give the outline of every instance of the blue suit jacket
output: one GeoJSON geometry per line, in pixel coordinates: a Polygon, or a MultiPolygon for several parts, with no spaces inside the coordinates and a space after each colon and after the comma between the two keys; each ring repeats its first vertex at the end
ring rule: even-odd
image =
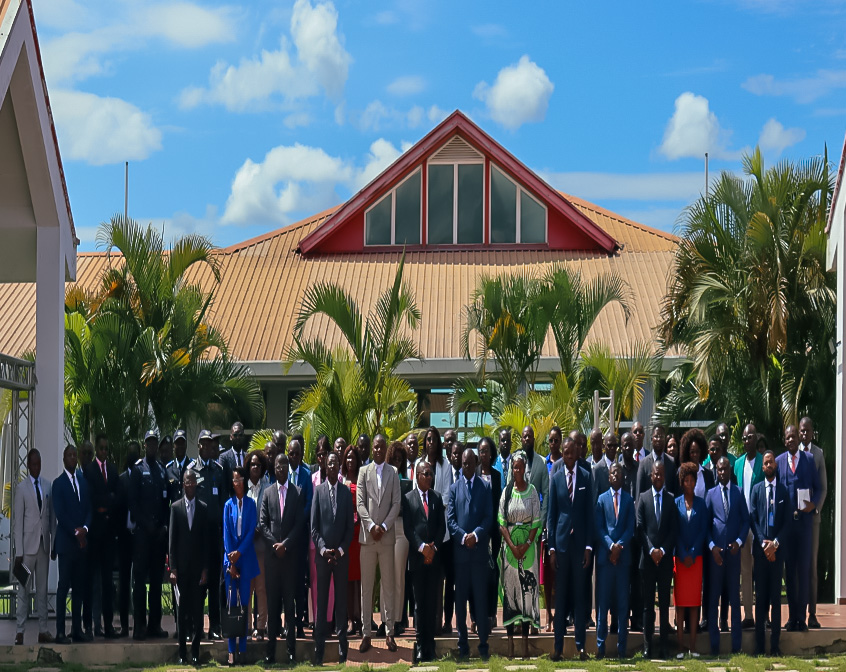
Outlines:
{"type": "Polygon", "coordinates": [[[761,546],[764,540],[779,540],[780,545],[776,552],[777,557],[781,559],[784,548],[780,543],[785,540],[779,538],[791,518],[793,510],[788,491],[777,477],[774,495],[774,524],[768,535],[767,514],[767,484],[766,480],[754,485],[750,495],[751,503],[750,518],[754,541],[753,551],[756,555],[763,555],[763,550],[761,546]]]}
{"type": "MultiPolygon", "coordinates": [[[[295,485],[299,486],[305,505],[304,513],[307,521],[309,521],[313,496],[313,484],[311,478],[311,473],[306,465],[301,463],[297,472],[297,477],[295,481],[295,485]]],[[[289,482],[291,476],[293,472],[289,476],[289,482]]]]}
{"type": "Polygon", "coordinates": [[[242,518],[241,535],[237,535],[237,523],[238,511],[237,500],[235,496],[229,499],[224,506],[223,521],[223,531],[224,551],[223,566],[225,571],[231,565],[227,555],[236,550],[240,552],[241,556],[235,564],[240,573],[242,581],[249,581],[260,573],[254,545],[254,537],[257,524],[257,513],[255,504],[249,496],[245,495],[242,501],[242,518]]]}
{"type": "Polygon", "coordinates": [[[684,495],[680,495],[675,501],[679,516],[675,552],[675,557],[683,561],[688,556],[694,559],[704,554],[707,543],[709,527],[709,516],[705,500],[699,497],[694,497],[690,520],[687,516],[684,495]]]}
{"type": "Polygon", "coordinates": [[[746,541],[750,528],[748,510],[742,494],[736,485],[730,483],[728,487],[729,491],[729,502],[730,512],[727,520],[722,498],[721,485],[717,485],[706,493],[706,501],[708,517],[710,522],[708,540],[721,548],[726,549],[728,544],[739,539],[743,545],[746,541]]]}
{"type": "Polygon", "coordinates": [[[563,466],[555,472],[551,480],[547,523],[549,548],[561,553],[567,552],[572,544],[576,552],[583,553],[586,546],[591,546],[595,535],[593,491],[590,473],[581,467],[576,467],[576,481],[574,487],[574,497],[571,504],[567,486],[567,470],[563,466]]]}
{"type": "Polygon", "coordinates": [[[489,534],[493,523],[493,508],[489,485],[478,476],[473,478],[472,497],[468,497],[466,481],[463,475],[450,487],[447,503],[447,524],[453,543],[455,563],[476,562],[481,567],[487,567],[489,534]],[[472,550],[461,544],[464,534],[474,533],[478,542],[472,550]]]}
{"type": "Polygon", "coordinates": [[[634,501],[630,494],[621,487],[619,495],[619,508],[617,517],[614,513],[613,492],[610,488],[599,496],[595,509],[596,539],[596,560],[599,565],[609,564],[610,548],[613,543],[618,543],[622,545],[623,549],[617,566],[629,567],[631,560],[631,541],[634,535],[635,523],[635,514],[634,501]]]}
{"type": "Polygon", "coordinates": [[[54,549],[57,554],[62,554],[78,549],[79,545],[74,533],[74,529],[91,525],[91,509],[89,487],[84,477],[80,478],[77,472],[77,484],[80,494],[79,498],[74,492],[73,487],[67,474],[64,470],[53,482],[52,487],[54,511],[57,525],[54,540],[54,549]]]}
{"type": "MultiPolygon", "coordinates": [[[[821,487],[813,456],[803,451],[797,451],[799,458],[795,473],[790,470],[790,456],[789,452],[782,453],[776,458],[778,482],[784,485],[788,492],[791,504],[791,512],[797,511],[797,490],[802,489],[810,489],[811,499],[816,507],[820,505],[821,487]]],[[[814,512],[808,514],[800,513],[800,521],[803,517],[810,518],[814,512]]]]}

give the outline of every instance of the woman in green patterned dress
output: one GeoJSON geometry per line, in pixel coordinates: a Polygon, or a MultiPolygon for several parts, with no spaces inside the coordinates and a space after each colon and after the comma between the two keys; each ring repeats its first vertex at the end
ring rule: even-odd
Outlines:
{"type": "Polygon", "coordinates": [[[503,621],[507,631],[509,643],[509,656],[513,658],[514,652],[513,636],[516,623],[522,625],[523,657],[528,658],[528,635],[530,626],[539,627],[538,560],[536,538],[542,527],[540,516],[540,500],[536,489],[525,480],[526,454],[519,450],[511,459],[512,477],[500,502],[498,518],[503,540],[500,558],[501,593],[503,606],[503,621]]]}

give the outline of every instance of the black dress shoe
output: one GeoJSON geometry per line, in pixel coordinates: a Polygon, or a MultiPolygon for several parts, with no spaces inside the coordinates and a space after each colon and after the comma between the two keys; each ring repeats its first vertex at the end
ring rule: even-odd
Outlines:
{"type": "Polygon", "coordinates": [[[583,648],[579,653],[579,660],[582,661],[586,661],[590,658],[589,657],[585,650],[583,648]]]}
{"type": "Polygon", "coordinates": [[[562,652],[558,651],[556,651],[550,656],[550,660],[553,662],[560,662],[563,658],[562,652]]]}
{"type": "Polygon", "coordinates": [[[140,641],[145,641],[146,639],[146,635],[143,631],[139,630],[136,630],[133,634],[133,640],[140,641]]]}
{"type": "Polygon", "coordinates": [[[214,629],[209,631],[208,635],[208,639],[215,641],[218,641],[223,639],[221,635],[219,630],[214,630],[214,629]]]}
{"type": "Polygon", "coordinates": [[[188,663],[188,659],[185,657],[180,657],[178,660],[178,664],[181,665],[187,665],[188,663]]]}
{"type": "Polygon", "coordinates": [[[263,663],[265,667],[267,667],[272,666],[276,664],[275,656],[268,655],[263,659],[263,663]]]}
{"type": "Polygon", "coordinates": [[[782,652],[777,648],[770,651],[770,656],[773,657],[782,657],[782,652]]]}
{"type": "Polygon", "coordinates": [[[784,625],[784,630],[788,632],[793,632],[797,630],[797,626],[795,622],[793,621],[789,621],[784,625]]]}
{"type": "Polygon", "coordinates": [[[298,626],[296,630],[296,638],[301,639],[305,639],[305,635],[303,626],[298,626]]]}
{"type": "Polygon", "coordinates": [[[704,619],[700,622],[699,626],[699,630],[700,632],[704,632],[708,630],[709,624],[708,619],[704,619]]]}
{"type": "Polygon", "coordinates": [[[199,667],[200,666],[199,657],[195,656],[191,658],[191,665],[195,667],[199,667]]]}
{"type": "Polygon", "coordinates": [[[808,622],[807,624],[809,628],[815,629],[819,629],[821,626],[815,614],[810,614],[808,618],[808,622]]]}
{"type": "Polygon", "coordinates": [[[154,628],[148,628],[147,632],[147,636],[152,639],[163,639],[168,637],[168,633],[160,627],[154,628]]]}
{"type": "Polygon", "coordinates": [[[797,625],[797,630],[801,632],[808,632],[808,626],[806,623],[802,622],[797,625]]]}
{"type": "Polygon", "coordinates": [[[59,634],[54,638],[54,643],[59,644],[69,644],[71,643],[71,639],[65,635],[63,634],[59,634]]]}
{"type": "Polygon", "coordinates": [[[347,660],[347,656],[345,655],[339,655],[338,662],[341,665],[345,665],[347,660]]]}
{"type": "Polygon", "coordinates": [[[754,620],[751,618],[745,618],[741,623],[741,628],[744,629],[754,629],[755,625],[754,620]]]}
{"type": "Polygon", "coordinates": [[[94,636],[90,629],[89,630],[85,630],[81,635],[82,637],[82,641],[86,642],[90,642],[94,640],[94,636]]]}
{"type": "Polygon", "coordinates": [[[727,620],[721,620],[720,623],[720,631],[723,632],[729,632],[729,629],[727,620]]]}
{"type": "Polygon", "coordinates": [[[643,650],[643,657],[648,660],[652,658],[652,654],[651,647],[644,645],[643,650]]]}
{"type": "Polygon", "coordinates": [[[83,633],[79,632],[81,633],[76,633],[72,634],[71,639],[74,643],[83,643],[88,641],[83,633]]]}
{"type": "Polygon", "coordinates": [[[107,639],[117,639],[123,636],[122,632],[113,628],[107,628],[104,633],[104,637],[107,639]]]}
{"type": "Polygon", "coordinates": [[[94,630],[94,636],[97,637],[103,637],[103,631],[100,627],[96,627],[94,630]]]}

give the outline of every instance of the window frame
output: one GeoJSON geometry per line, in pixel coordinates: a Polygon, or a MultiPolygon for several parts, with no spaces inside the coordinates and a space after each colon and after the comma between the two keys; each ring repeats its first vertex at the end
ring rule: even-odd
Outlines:
{"type": "Polygon", "coordinates": [[[521,239],[522,235],[521,206],[521,194],[524,193],[533,200],[544,210],[544,240],[539,243],[524,243],[528,245],[549,245],[549,208],[543,200],[526,188],[509,173],[491,160],[488,180],[488,205],[491,216],[488,221],[489,235],[489,240],[493,241],[492,192],[493,171],[496,170],[515,186],[516,200],[516,235],[514,243],[496,243],[496,245],[503,245],[507,246],[524,244],[521,239]]]}
{"type": "Polygon", "coordinates": [[[420,175],[420,190],[419,237],[418,242],[412,245],[421,245],[423,240],[422,236],[423,216],[423,199],[425,195],[423,191],[424,182],[422,172],[422,165],[420,165],[401,180],[394,185],[391,189],[384,193],[364,211],[363,242],[365,248],[370,248],[396,246],[396,191],[406,182],[418,174],[420,175]],[[367,243],[367,217],[368,213],[382,203],[383,199],[391,197],[391,211],[390,242],[386,243],[367,243]]]}
{"type": "Polygon", "coordinates": [[[452,212],[453,216],[452,237],[452,243],[441,243],[430,245],[434,247],[486,245],[486,240],[490,240],[486,235],[487,209],[490,193],[485,167],[486,161],[483,155],[477,159],[443,160],[429,158],[426,163],[426,191],[424,195],[426,199],[426,245],[429,246],[429,218],[431,210],[428,199],[429,169],[431,165],[453,165],[453,205],[452,212]],[[482,165],[482,239],[480,243],[458,243],[458,169],[459,165],[482,165]]]}

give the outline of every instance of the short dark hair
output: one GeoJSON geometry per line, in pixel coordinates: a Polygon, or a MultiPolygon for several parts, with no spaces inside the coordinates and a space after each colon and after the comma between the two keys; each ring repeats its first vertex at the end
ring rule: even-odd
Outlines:
{"type": "Polygon", "coordinates": [[[775,455],[774,451],[770,449],[766,449],[763,454],[762,457],[764,457],[768,454],[774,455],[772,456],[775,457],[775,455]]]}
{"type": "Polygon", "coordinates": [[[40,452],[37,448],[33,448],[28,451],[26,458],[26,459],[27,466],[33,457],[38,456],[40,459],[40,452]]]}
{"type": "Polygon", "coordinates": [[[684,462],[679,468],[678,474],[679,484],[683,486],[684,481],[687,477],[692,475],[696,479],[700,466],[692,462],[684,462]]]}
{"type": "Polygon", "coordinates": [[[236,475],[238,475],[245,481],[248,479],[248,471],[246,467],[242,466],[236,466],[232,471],[233,478],[236,475]]]}
{"type": "Polygon", "coordinates": [[[63,451],[63,459],[67,454],[70,449],[71,450],[77,451],[77,447],[72,444],[67,444],[63,451]]]}
{"type": "Polygon", "coordinates": [[[101,440],[105,440],[108,441],[108,437],[106,433],[101,432],[96,434],[94,443],[95,447],[101,440]]]}

